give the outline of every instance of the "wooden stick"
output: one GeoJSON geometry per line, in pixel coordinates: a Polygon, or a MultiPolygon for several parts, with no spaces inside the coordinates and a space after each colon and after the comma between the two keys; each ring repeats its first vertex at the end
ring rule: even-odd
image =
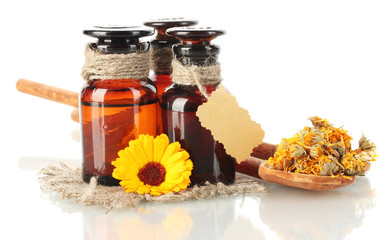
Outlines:
{"type": "Polygon", "coordinates": [[[267,143],[263,143],[254,148],[250,158],[247,159],[243,161],[239,164],[236,161],[236,171],[253,177],[259,178],[261,179],[258,172],[259,172],[260,165],[267,160],[268,160],[268,158],[273,156],[277,149],[277,146],[273,144],[267,143]]]}
{"type": "Polygon", "coordinates": [[[273,156],[277,149],[277,145],[272,144],[264,142],[263,143],[254,148],[252,153],[251,156],[255,156],[254,157],[266,160],[271,157],[273,156]]]}
{"type": "Polygon", "coordinates": [[[260,165],[264,162],[267,160],[265,160],[251,156],[247,159],[243,161],[238,164],[236,161],[235,170],[235,171],[243,174],[251,176],[256,178],[260,178],[261,179],[258,173],[260,165]]]}
{"type": "Polygon", "coordinates": [[[36,82],[24,79],[19,79],[16,84],[16,87],[18,91],[46,99],[75,107],[78,108],[78,93],[50,86],[36,82]]]}

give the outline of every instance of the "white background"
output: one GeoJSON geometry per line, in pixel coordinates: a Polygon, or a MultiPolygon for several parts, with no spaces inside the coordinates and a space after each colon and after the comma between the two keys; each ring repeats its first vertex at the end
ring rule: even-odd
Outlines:
{"type": "MultiPolygon", "coordinates": [[[[19,77],[78,92],[82,84],[80,73],[84,61],[83,48],[90,39],[82,35],[82,30],[91,26],[113,24],[140,25],[146,20],[164,17],[183,17],[197,19],[202,26],[210,26],[226,30],[226,34],[215,41],[221,48],[220,59],[225,86],[237,99],[240,105],[248,110],[254,120],[261,124],[266,133],[265,141],[277,144],[284,137],[288,137],[309,124],[308,117],[317,115],[328,119],[337,126],[344,126],[354,138],[354,148],[362,132],[377,144],[379,157],[368,175],[351,187],[327,193],[315,193],[272,185],[265,185],[271,188],[267,196],[282,206],[271,206],[266,219],[258,210],[265,206],[264,194],[253,198],[219,200],[203,203],[185,203],[173,206],[144,206],[143,210],[168,212],[173,209],[187,212],[193,223],[202,225],[202,214],[215,214],[214,226],[220,226],[223,217],[219,213],[218,206],[234,207],[234,218],[225,227],[210,233],[210,239],[231,239],[243,231],[249,236],[265,239],[362,239],[385,232],[388,220],[390,200],[388,186],[389,152],[389,87],[387,83],[390,78],[390,2],[371,0],[352,1],[340,0],[316,1],[312,0],[238,1],[73,1],[38,1],[17,0],[2,3],[0,9],[0,57],[1,89],[0,148],[2,164],[1,203],[2,216],[6,223],[1,232],[10,239],[37,238],[80,239],[91,229],[91,222],[98,221],[108,228],[116,221],[115,217],[78,206],[70,212],[65,210],[74,206],[60,201],[56,204],[42,196],[36,178],[36,172],[41,167],[56,160],[79,164],[81,157],[78,125],[69,119],[72,108],[16,92],[15,84],[19,77]],[[327,218],[320,211],[314,216],[303,210],[320,204],[334,219],[327,218]],[[352,203],[354,210],[351,216],[345,211],[352,203]],[[194,214],[194,209],[203,207],[207,210],[194,214]],[[276,224],[286,218],[290,220],[282,226],[276,224]],[[316,229],[312,223],[324,223],[316,229]],[[291,198],[291,202],[280,200],[291,198]]],[[[142,217],[142,208],[128,213],[132,220],[142,217]]],[[[187,239],[195,239],[201,236],[188,229],[187,239]]],[[[98,239],[106,239],[107,234],[100,234],[98,239]]]]}

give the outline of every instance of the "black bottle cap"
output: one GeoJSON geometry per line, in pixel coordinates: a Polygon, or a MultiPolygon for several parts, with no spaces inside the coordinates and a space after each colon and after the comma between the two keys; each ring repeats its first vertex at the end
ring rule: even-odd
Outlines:
{"type": "Polygon", "coordinates": [[[152,28],[142,26],[140,27],[116,26],[110,26],[104,27],[98,26],[83,31],[84,34],[98,39],[98,43],[91,43],[90,46],[99,50],[100,52],[109,54],[114,53],[123,53],[125,54],[133,52],[144,52],[149,50],[150,46],[150,42],[140,42],[139,40],[140,38],[153,35],[155,30],[152,28]]]}
{"type": "Polygon", "coordinates": [[[133,27],[123,26],[95,26],[95,27],[83,31],[84,34],[92,37],[101,38],[109,38],[107,39],[116,38],[137,39],[143,37],[150,36],[154,34],[154,29],[146,27],[140,26],[133,27]]]}
{"type": "Polygon", "coordinates": [[[209,45],[211,40],[215,39],[216,37],[224,34],[225,32],[221,30],[214,29],[210,27],[176,27],[167,30],[167,34],[176,38],[180,40],[185,44],[192,44],[209,45]]]}
{"type": "Polygon", "coordinates": [[[210,27],[179,27],[175,28],[167,29],[167,34],[172,36],[182,41],[172,46],[175,57],[185,65],[198,65],[202,66],[216,64],[219,51],[219,47],[210,43],[214,39],[218,36],[223,35],[225,31],[214,29],[210,27]]]}

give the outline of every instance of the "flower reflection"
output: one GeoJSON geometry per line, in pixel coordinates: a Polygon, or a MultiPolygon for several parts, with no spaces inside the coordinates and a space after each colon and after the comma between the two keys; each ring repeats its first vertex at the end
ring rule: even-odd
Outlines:
{"type": "Polygon", "coordinates": [[[135,209],[118,209],[105,214],[97,209],[92,209],[83,213],[84,221],[84,228],[85,240],[90,240],[94,239],[101,240],[146,239],[167,239],[171,240],[182,239],[208,239],[212,238],[219,239],[229,231],[233,231],[236,229],[226,229],[240,223],[235,222],[236,198],[222,198],[217,200],[213,199],[198,201],[189,201],[170,203],[165,203],[145,204],[135,209]]]}
{"type": "Polygon", "coordinates": [[[168,239],[172,240],[181,239],[188,236],[193,226],[193,222],[191,217],[187,211],[183,209],[175,208],[168,211],[165,211],[139,209],[139,212],[143,212],[140,216],[136,216],[129,218],[125,218],[120,221],[116,221],[116,229],[121,240],[128,239],[142,239],[146,240],[151,239],[168,239]]]}
{"type": "Polygon", "coordinates": [[[100,240],[113,240],[136,239],[141,239],[145,240],[152,239],[169,239],[171,240],[182,239],[189,235],[194,224],[192,219],[187,210],[180,208],[158,209],[160,208],[146,209],[141,207],[135,212],[125,212],[113,214],[84,214],[84,228],[85,240],[95,239],[100,240]],[[127,215],[132,215],[132,217],[128,217],[127,215]]]}

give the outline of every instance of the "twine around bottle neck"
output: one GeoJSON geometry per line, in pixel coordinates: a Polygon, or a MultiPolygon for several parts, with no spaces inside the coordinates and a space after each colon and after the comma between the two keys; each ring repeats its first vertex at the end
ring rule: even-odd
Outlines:
{"type": "Polygon", "coordinates": [[[173,58],[172,63],[172,82],[182,85],[194,85],[198,87],[203,96],[205,96],[208,100],[209,96],[206,90],[205,85],[216,85],[221,83],[223,79],[222,80],[221,73],[220,64],[218,63],[212,65],[204,66],[190,65],[186,65],[182,64],[179,60],[173,58]]]}
{"type": "Polygon", "coordinates": [[[172,66],[171,64],[174,57],[171,46],[169,47],[156,47],[152,45],[152,47],[150,51],[150,64],[151,70],[152,70],[157,74],[171,74],[172,70],[172,66]]]}
{"type": "Polygon", "coordinates": [[[85,62],[81,74],[84,80],[88,81],[92,80],[123,79],[145,79],[148,77],[150,64],[149,59],[149,51],[128,53],[129,54],[105,54],[100,52],[96,49],[88,45],[85,49],[84,56],[85,54],[85,62]]]}

